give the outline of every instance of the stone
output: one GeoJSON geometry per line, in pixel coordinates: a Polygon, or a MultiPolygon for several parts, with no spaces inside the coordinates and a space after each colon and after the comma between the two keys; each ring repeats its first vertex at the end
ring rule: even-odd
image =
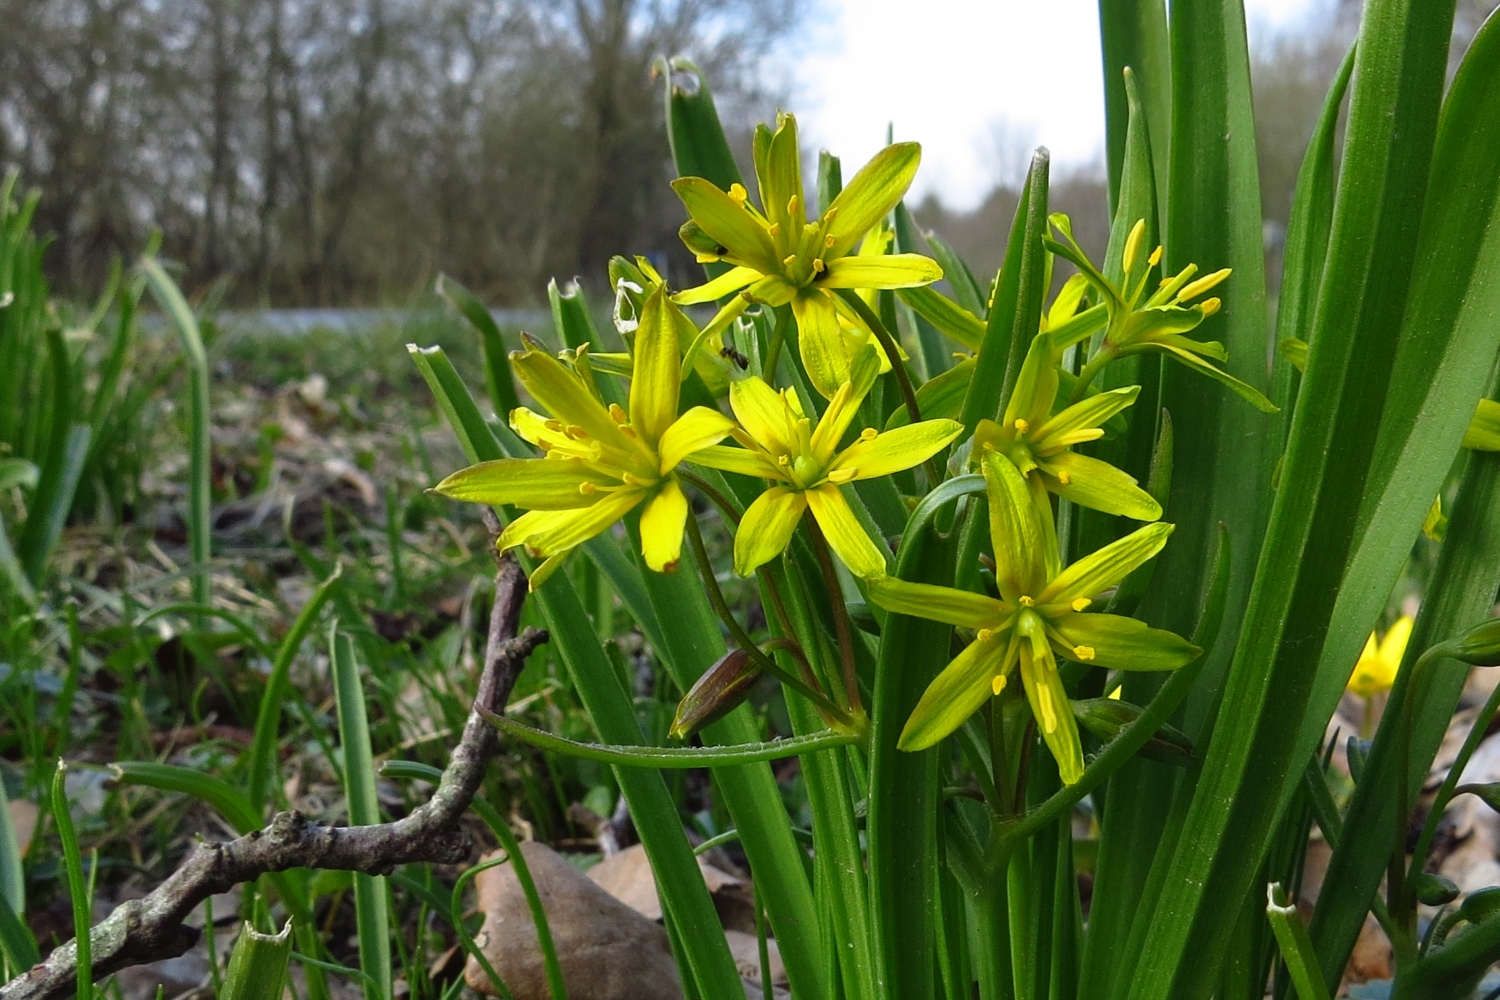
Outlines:
{"type": "MultiPolygon", "coordinates": [[[[662,911],[651,866],[643,846],[636,844],[607,857],[589,870],[588,877],[616,898],[650,920],[656,921],[662,919],[662,911]]],[[[710,893],[716,896],[725,890],[742,885],[738,877],[723,871],[700,856],[698,864],[710,893]]]]}
{"type": "MultiPolygon", "coordinates": [[[[546,914],[570,1000],[682,1000],[683,995],[665,930],[607,892],[556,852],[538,842],[526,842],[521,847],[546,914]]],[[[512,867],[507,864],[482,871],[475,879],[479,907],[485,920],[475,940],[516,1000],[550,1000],[541,952],[531,913],[512,867]]],[[[492,996],[499,995],[480,964],[471,957],[465,965],[465,982],[476,991],[492,996]]]]}

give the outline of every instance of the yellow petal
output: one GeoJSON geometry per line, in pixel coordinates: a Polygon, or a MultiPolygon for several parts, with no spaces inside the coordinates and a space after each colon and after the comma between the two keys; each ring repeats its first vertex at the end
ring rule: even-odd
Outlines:
{"type": "Polygon", "coordinates": [[[1008,633],[971,643],[932,681],[905,723],[897,745],[902,751],[919,751],[934,745],[954,731],[991,697],[993,677],[1007,673],[1014,663],[1017,645],[1008,633]]]}
{"type": "Polygon", "coordinates": [[[779,272],[779,263],[771,237],[765,225],[708,180],[697,177],[683,177],[672,182],[672,186],[697,226],[725,250],[725,256],[731,256],[763,273],[779,272]]]}
{"type": "Polygon", "coordinates": [[[953,420],[940,419],[924,421],[880,433],[871,438],[858,440],[838,455],[830,468],[830,472],[851,470],[855,479],[870,479],[911,468],[925,461],[959,437],[963,431],[963,424],[953,420]]]}
{"type": "Polygon", "coordinates": [[[619,486],[619,481],[599,473],[579,459],[505,459],[480,463],[455,473],[432,488],[432,492],[460,501],[493,505],[511,504],[530,510],[564,510],[591,506],[598,500],[597,491],[600,486],[619,486]]]}
{"type": "Polygon", "coordinates": [[[647,495],[646,490],[627,490],[603,494],[589,507],[571,510],[528,512],[510,523],[501,533],[496,545],[502,550],[522,545],[544,556],[557,555],[604,531],[641,502],[647,495]]]}
{"type": "Polygon", "coordinates": [[[760,566],[781,554],[787,546],[807,504],[803,494],[777,486],[768,490],[756,499],[745,512],[735,534],[734,554],[735,572],[742,576],[750,576],[760,566]]]}
{"type": "Polygon", "coordinates": [[[1110,614],[1068,613],[1050,623],[1064,642],[1061,651],[1062,655],[1109,670],[1164,671],[1174,670],[1196,659],[1202,653],[1199,648],[1172,632],[1153,628],[1136,619],[1110,614]],[[1080,646],[1092,651],[1086,662],[1075,652],[1080,646]]]}
{"type": "Polygon", "coordinates": [[[1162,516],[1162,506],[1148,493],[1139,487],[1135,479],[1114,466],[1095,458],[1065,451],[1048,458],[1043,464],[1044,478],[1048,489],[1059,496],[1079,505],[1113,515],[1120,515],[1143,521],[1154,521],[1162,516]]]}
{"type": "Polygon", "coordinates": [[[1032,341],[1005,412],[1003,423],[1007,428],[1015,427],[1018,419],[1034,430],[1039,431],[1049,418],[1058,392],[1059,380],[1051,337],[1043,331],[1032,341]]]}
{"type": "Polygon", "coordinates": [[[1500,451],[1500,404],[1491,399],[1480,399],[1462,442],[1463,447],[1477,450],[1500,451]]]}
{"type": "Polygon", "coordinates": [[[845,351],[834,305],[828,294],[817,290],[803,290],[790,302],[797,321],[800,353],[813,388],[826,398],[832,399],[840,386],[850,378],[850,361],[845,351]]]}
{"type": "Polygon", "coordinates": [[[637,454],[641,449],[627,438],[602,404],[577,376],[549,354],[541,350],[531,349],[511,358],[513,370],[532,397],[550,414],[564,423],[578,428],[603,445],[627,454],[637,454]]]}
{"type": "Polygon", "coordinates": [[[787,454],[793,449],[796,438],[789,420],[787,400],[757,376],[732,381],[730,388],[730,405],[740,424],[752,438],[773,454],[787,454]]]}
{"type": "Polygon", "coordinates": [[[761,272],[747,266],[737,266],[701,285],[683,291],[673,295],[671,300],[681,305],[689,305],[715,301],[740,290],[761,277],[761,272]]]}
{"type": "Polygon", "coordinates": [[[675,479],[668,478],[653,498],[647,503],[640,520],[642,553],[648,567],[657,573],[674,571],[679,561],[686,519],[690,514],[688,500],[675,479]]]}
{"type": "Polygon", "coordinates": [[[1403,614],[1391,627],[1379,644],[1379,659],[1388,673],[1393,684],[1395,676],[1399,670],[1414,626],[1414,619],[1403,614]]]}
{"type": "Polygon", "coordinates": [[[1172,524],[1157,522],[1145,526],[1081,559],[1069,566],[1047,585],[1036,599],[1039,604],[1067,603],[1079,598],[1092,598],[1101,592],[1118,584],[1135,569],[1160,552],[1174,528],[1172,524]]]}
{"type": "Polygon", "coordinates": [[[1028,614],[1018,626],[1025,634],[1020,646],[1020,671],[1027,697],[1041,734],[1057,762],[1064,784],[1075,784],[1083,775],[1081,744],[1071,706],[1039,619],[1028,614]]]}
{"type": "Polygon", "coordinates": [[[1101,428],[1106,421],[1134,403],[1140,391],[1140,386],[1130,386],[1098,393],[1070,406],[1046,420],[1036,431],[1032,439],[1036,450],[1043,453],[1052,448],[1065,447],[1083,440],[1092,440],[1100,435],[1095,434],[1087,438],[1077,438],[1078,432],[1101,428]]]}
{"type": "Polygon", "coordinates": [[[943,271],[936,261],[918,254],[893,254],[878,256],[851,256],[830,260],[825,271],[816,284],[827,289],[847,288],[852,289],[897,289],[927,285],[942,278],[943,271]]]}
{"type": "Polygon", "coordinates": [[[888,611],[974,629],[997,629],[1006,616],[1005,606],[988,596],[936,585],[908,582],[892,576],[872,578],[867,583],[868,598],[878,606],[888,611]]]}
{"type": "Polygon", "coordinates": [[[827,252],[827,260],[840,259],[856,247],[866,232],[883,220],[901,199],[911,184],[920,163],[921,149],[918,143],[904,142],[886,146],[859,170],[829,206],[833,216],[828,226],[828,235],[834,238],[827,252]]]}
{"type": "Polygon", "coordinates": [[[634,344],[633,367],[629,398],[631,427],[651,446],[655,447],[662,435],[677,418],[681,358],[678,333],[679,308],[667,300],[664,286],[657,286],[644,304],[634,344]]]}
{"type": "Polygon", "coordinates": [[[800,147],[796,120],[792,114],[781,114],[775,130],[758,174],[762,205],[769,221],[780,226],[780,236],[776,238],[777,251],[784,253],[795,245],[806,219],[800,159],[800,147]]]}
{"type": "Polygon", "coordinates": [[[1378,643],[1376,634],[1372,631],[1347,683],[1347,689],[1363,697],[1367,698],[1388,689],[1392,684],[1386,680],[1384,667],[1380,660],[1378,643]]]}
{"type": "Polygon", "coordinates": [[[859,521],[838,487],[826,483],[806,492],[806,499],[830,547],[843,563],[854,575],[865,578],[879,577],[886,573],[886,556],[882,548],[872,540],[859,521]]]}
{"type": "Polygon", "coordinates": [[[785,473],[759,450],[714,445],[699,449],[687,457],[688,461],[696,465],[767,479],[786,479],[785,473]]]}
{"type": "Polygon", "coordinates": [[[1047,534],[1025,480],[1009,459],[993,451],[984,451],[980,464],[986,481],[992,544],[996,565],[996,579],[1002,597],[1013,603],[1023,596],[1036,597],[1046,581],[1046,556],[1047,534]]]}
{"type": "Polygon", "coordinates": [[[678,418],[661,436],[659,447],[661,463],[661,472],[665,473],[700,449],[718,443],[734,429],[734,422],[719,411],[696,405],[678,418]]]}
{"type": "Polygon", "coordinates": [[[827,463],[834,455],[835,451],[878,375],[881,367],[879,357],[872,347],[864,347],[854,354],[850,369],[850,380],[839,387],[826,408],[811,439],[812,456],[820,463],[827,463]]]}

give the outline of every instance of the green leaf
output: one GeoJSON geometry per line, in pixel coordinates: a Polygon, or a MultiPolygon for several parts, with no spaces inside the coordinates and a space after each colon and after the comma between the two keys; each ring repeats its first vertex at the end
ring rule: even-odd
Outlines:
{"type": "Polygon", "coordinates": [[[985,333],[961,415],[967,438],[981,419],[996,419],[1002,411],[1018,376],[1031,341],[1038,332],[1046,288],[1047,254],[1042,242],[1047,230],[1048,185],[1050,157],[1045,148],[1039,148],[1034,156],[1012,226],[1005,257],[995,284],[994,302],[988,314],[985,333]]]}
{"type": "Polygon", "coordinates": [[[679,56],[658,63],[657,68],[665,78],[665,98],[669,140],[677,175],[703,177],[725,190],[742,179],[725,136],[706,77],[694,63],[679,56]]]}
{"type": "MultiPolygon", "coordinates": [[[[1099,5],[1106,106],[1106,142],[1109,184],[1109,206],[1112,217],[1118,210],[1129,141],[1128,101],[1122,71],[1129,66],[1137,77],[1149,127],[1157,151],[1170,148],[1173,115],[1171,57],[1169,46],[1166,3],[1162,0],[1101,0],[1099,5]]],[[[1166,204],[1167,173],[1164,161],[1157,172],[1155,186],[1160,204],[1166,204]]]]}
{"type": "Polygon", "coordinates": [[[590,352],[601,352],[604,347],[589,311],[586,297],[581,284],[575,281],[561,287],[554,278],[548,285],[548,295],[555,330],[560,340],[566,347],[576,349],[587,347],[590,352]]]}
{"type": "MultiPolygon", "coordinates": [[[[350,638],[341,632],[335,619],[329,629],[329,650],[336,700],[340,742],[343,752],[344,781],[350,825],[377,825],[381,820],[375,781],[375,772],[359,662],[350,638]]],[[[354,876],[354,898],[361,970],[370,978],[366,985],[366,1000],[390,1000],[393,977],[387,878],[356,872],[354,876]]]]}
{"type": "MultiPolygon", "coordinates": [[[[92,938],[92,906],[91,879],[85,876],[76,830],[72,818],[65,783],[68,766],[59,758],[51,785],[51,808],[61,847],[62,859],[70,899],[74,934],[77,1000],[93,1000],[92,938]]],[[[93,858],[97,864],[97,852],[93,858]]]]}
{"type": "Polygon", "coordinates": [[[132,762],[115,762],[110,766],[113,781],[118,784],[143,786],[190,795],[215,809],[239,835],[243,835],[261,827],[260,817],[243,792],[217,777],[195,768],[152,762],[132,762]]]}
{"type": "Polygon", "coordinates": [[[945,279],[951,288],[958,303],[970,313],[982,318],[988,315],[986,295],[967,264],[945,240],[935,233],[926,231],[924,237],[933,255],[943,268],[945,279]]]}
{"type": "MultiPolygon", "coordinates": [[[[963,404],[974,375],[975,362],[974,358],[965,358],[953,367],[923,384],[916,392],[918,406],[924,420],[939,419],[957,419],[961,416],[963,404]]],[[[906,407],[897,407],[891,414],[884,429],[889,430],[910,424],[910,415],[906,407]]]]}
{"type": "Polygon", "coordinates": [[[287,968],[292,949],[291,930],[292,926],[289,920],[278,934],[263,934],[247,923],[237,938],[229,960],[219,1000],[278,1000],[282,997],[287,968]]]}
{"type": "Polygon", "coordinates": [[[510,366],[508,353],[500,330],[488,308],[464,286],[446,275],[439,275],[436,285],[437,292],[460,312],[479,334],[486,367],[486,387],[497,412],[502,418],[521,405],[510,366]]]}
{"type": "MultiPolygon", "coordinates": [[[[1365,492],[1415,254],[1446,59],[1453,4],[1409,4],[1401,0],[1373,0],[1365,11],[1335,218],[1308,369],[1251,594],[1235,588],[1231,604],[1247,608],[1222,698],[1222,713],[1235,724],[1216,726],[1182,828],[1191,832],[1167,863],[1160,898],[1144,900],[1140,966],[1130,975],[1132,1000],[1172,996],[1197,997],[1208,994],[1217,968],[1203,957],[1223,954],[1281,807],[1283,778],[1307,759],[1293,754],[1346,561],[1358,539],[1353,517],[1365,492]]],[[[1169,209],[1171,248],[1180,225],[1189,250],[1206,234],[1237,233],[1242,251],[1226,259],[1253,296],[1260,237],[1259,213],[1237,212],[1224,228],[1201,215],[1202,204],[1217,201],[1193,182],[1190,144],[1178,144],[1189,128],[1214,147],[1251,129],[1242,13],[1232,1],[1228,10],[1209,11],[1210,4],[1173,6],[1175,99],[1195,101],[1175,108],[1172,188],[1200,210],[1191,219],[1169,209]],[[1188,59],[1212,59],[1221,78],[1233,73],[1236,115],[1215,114],[1200,105],[1213,96],[1188,59]]],[[[1173,408],[1179,442],[1173,505],[1199,477],[1218,482],[1243,513],[1235,521],[1258,525],[1256,506],[1269,477],[1251,444],[1260,436],[1243,407],[1205,423],[1253,459],[1197,468],[1205,455],[1183,442],[1200,427],[1173,408]]],[[[1265,349],[1264,316],[1248,302],[1238,332],[1223,338],[1234,358],[1257,364],[1265,349]]],[[[1246,144],[1249,162],[1242,186],[1223,189],[1223,196],[1242,207],[1253,202],[1253,150],[1246,144]]],[[[1236,301],[1226,300],[1226,316],[1240,311],[1236,301]]],[[[1193,552],[1190,532],[1178,550],[1193,552]]]]}
{"type": "Polygon", "coordinates": [[[938,330],[971,351],[978,351],[984,339],[986,325],[977,316],[930,286],[898,289],[897,295],[921,317],[938,330]]]}
{"type": "Polygon", "coordinates": [[[1329,1000],[1330,996],[1305,926],[1295,904],[1288,900],[1280,884],[1267,885],[1267,916],[1274,932],[1289,974],[1301,1000],[1329,1000]]]}

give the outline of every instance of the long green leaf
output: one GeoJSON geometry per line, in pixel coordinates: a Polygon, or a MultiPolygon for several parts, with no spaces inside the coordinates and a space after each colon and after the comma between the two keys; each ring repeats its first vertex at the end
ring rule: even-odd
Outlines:
{"type": "Polygon", "coordinates": [[[695,176],[706,178],[724,191],[741,180],[741,176],[724,133],[706,77],[694,63],[680,56],[657,64],[665,78],[665,102],[669,141],[678,177],[695,176]]]}
{"type": "Polygon", "coordinates": [[[190,389],[188,415],[190,423],[189,459],[189,505],[188,530],[190,555],[193,563],[192,590],[194,603],[210,604],[211,512],[211,437],[210,378],[207,357],[197,320],[178,287],[154,257],[149,256],[142,259],[141,266],[155,298],[172,323],[187,362],[190,389]]]}
{"type": "Polygon", "coordinates": [[[111,765],[114,783],[150,787],[189,795],[211,806],[242,836],[261,827],[260,816],[243,793],[223,780],[196,768],[153,762],[118,762],[111,765]]]}
{"type": "Polygon", "coordinates": [[[504,418],[520,405],[507,352],[501,332],[488,308],[464,286],[446,275],[439,275],[436,286],[437,291],[463,315],[479,334],[486,365],[486,379],[487,389],[499,415],[504,418]]]}
{"type": "Polygon", "coordinates": [[[51,786],[51,806],[61,845],[62,859],[71,905],[74,933],[75,963],[78,1000],[92,1000],[93,986],[91,934],[92,924],[92,899],[89,890],[89,880],[85,875],[76,830],[72,820],[65,782],[68,767],[64,761],[59,759],[51,786]]]}
{"type": "MultiPolygon", "coordinates": [[[[1183,828],[1191,833],[1180,841],[1163,879],[1160,899],[1147,901],[1149,926],[1129,994],[1133,1000],[1206,997],[1217,969],[1207,957],[1222,955],[1269,841],[1287,771],[1302,765],[1291,756],[1355,529],[1354,517],[1366,483],[1413,261],[1444,73],[1453,4],[1371,0],[1361,30],[1342,176],[1311,354],[1280,484],[1223,698],[1222,716],[1235,724],[1216,726],[1183,828]]],[[[1207,58],[1228,21],[1236,25],[1232,50],[1243,56],[1242,11],[1232,2],[1216,22],[1207,4],[1173,6],[1175,100],[1203,90],[1204,82],[1183,64],[1191,53],[1207,58]]],[[[1181,104],[1175,111],[1172,191],[1194,205],[1211,192],[1193,190],[1190,160],[1177,149],[1193,120],[1181,104]]],[[[1210,114],[1196,128],[1218,138],[1243,131],[1210,114]]],[[[1232,488],[1247,497],[1255,495],[1241,471],[1232,488]]],[[[1202,234],[1219,230],[1200,216],[1192,224],[1202,234]]],[[[1244,441],[1226,422],[1223,440],[1244,441]]],[[[1173,209],[1168,225],[1189,228],[1173,209]]],[[[1188,469],[1179,460],[1178,479],[1197,477],[1188,469]]]]}
{"type": "MultiPolygon", "coordinates": [[[[381,821],[375,781],[375,771],[359,663],[353,643],[339,629],[337,620],[330,625],[329,646],[343,759],[345,791],[351,825],[375,825],[381,821]]],[[[356,872],[353,876],[357,931],[361,969],[369,978],[366,988],[366,1000],[391,1000],[393,974],[387,881],[385,877],[356,872]]]]}
{"type": "MultiPolygon", "coordinates": [[[[1106,141],[1111,215],[1118,209],[1128,142],[1127,98],[1122,71],[1130,66],[1139,81],[1149,129],[1159,150],[1169,149],[1173,119],[1171,54],[1168,37],[1167,14],[1165,0],[1099,0],[1106,109],[1106,141]]],[[[1154,181],[1160,204],[1167,204],[1167,165],[1163,162],[1154,181]]]]}

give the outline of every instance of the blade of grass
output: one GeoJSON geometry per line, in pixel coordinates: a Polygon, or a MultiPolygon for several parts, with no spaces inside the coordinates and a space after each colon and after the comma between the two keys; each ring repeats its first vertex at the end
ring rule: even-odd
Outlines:
{"type": "Polygon", "coordinates": [[[1290,903],[1280,884],[1268,884],[1266,913],[1297,994],[1303,1000],[1331,1000],[1305,925],[1295,904],[1290,903]]]}
{"type": "Polygon", "coordinates": [[[111,763],[112,783],[141,786],[190,795],[211,806],[242,836],[261,827],[260,816],[243,792],[217,777],[195,768],[153,762],[132,761],[111,763]]]}
{"type": "Polygon", "coordinates": [[[291,925],[289,921],[278,934],[259,933],[251,924],[246,923],[236,941],[230,957],[222,991],[218,993],[219,1000],[281,1000],[287,969],[292,948],[291,925]]]}
{"type": "MultiPolygon", "coordinates": [[[[142,259],[141,266],[155,298],[175,330],[186,361],[189,379],[189,497],[188,538],[192,564],[192,593],[194,603],[205,605],[210,604],[211,514],[211,435],[210,378],[207,357],[196,317],[177,286],[156,258],[148,256],[142,259]]],[[[195,622],[195,630],[203,627],[202,620],[195,622]]]]}
{"type": "MultiPolygon", "coordinates": [[[[343,750],[345,789],[351,825],[372,825],[380,823],[380,817],[364,692],[354,644],[339,629],[336,619],[329,628],[329,650],[335,691],[340,741],[343,750]]],[[[357,929],[361,969],[371,979],[366,988],[366,1000],[390,1000],[392,993],[392,957],[387,881],[384,877],[357,872],[353,875],[357,929]]]]}
{"type": "Polygon", "coordinates": [[[507,350],[500,330],[488,308],[464,286],[446,275],[440,275],[436,284],[436,291],[460,312],[479,334],[486,367],[486,387],[499,416],[504,420],[515,409],[521,405],[515,386],[507,350]]]}
{"type": "Polygon", "coordinates": [[[62,858],[71,905],[74,931],[75,966],[77,970],[77,1000],[93,1000],[93,980],[91,954],[92,901],[83,867],[76,830],[71,815],[65,783],[68,766],[64,760],[59,759],[51,787],[51,807],[61,846],[62,858]]]}
{"type": "MultiPolygon", "coordinates": [[[[1150,131],[1159,152],[1170,148],[1172,117],[1172,71],[1166,5],[1162,0],[1100,0],[1099,5],[1106,108],[1106,140],[1109,186],[1109,206],[1112,216],[1118,208],[1128,140],[1127,98],[1123,82],[1123,70],[1128,66],[1137,74],[1150,131]]],[[[1167,164],[1163,160],[1154,182],[1160,204],[1167,205],[1167,164]]]]}
{"type": "Polygon", "coordinates": [[[84,466],[91,437],[90,428],[85,424],[75,424],[68,428],[61,447],[50,454],[43,467],[33,502],[17,546],[20,563],[32,587],[40,586],[48,563],[65,526],[84,466]]]}

